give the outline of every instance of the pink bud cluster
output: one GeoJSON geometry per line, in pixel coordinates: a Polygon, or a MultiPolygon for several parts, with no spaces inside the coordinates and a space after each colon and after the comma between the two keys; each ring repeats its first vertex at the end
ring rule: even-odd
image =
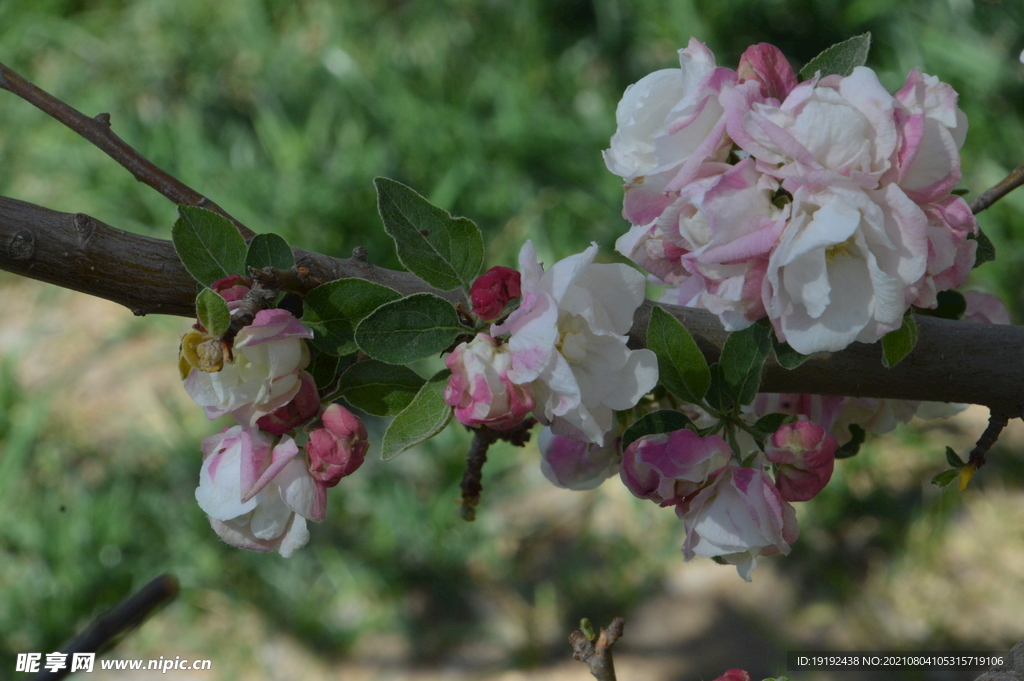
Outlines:
{"type": "MultiPolygon", "coordinates": [[[[181,365],[186,390],[211,419],[230,414],[238,424],[202,441],[204,462],[195,496],[220,538],[234,546],[259,551],[277,551],[287,557],[308,541],[307,520],[322,521],[326,511],[326,490],[361,466],[368,446],[367,433],[362,421],[335,403],[323,409],[313,376],[305,370],[311,360],[306,342],[313,333],[285,309],[270,309],[258,311],[252,322],[236,334],[228,357],[220,339],[210,338],[200,326],[183,340],[181,365]],[[309,432],[309,439],[301,450],[293,437],[304,424],[309,432]],[[218,360],[199,361],[211,356],[218,360]]],[[[246,277],[234,276],[215,281],[210,287],[224,298],[231,312],[237,311],[253,283],[246,277]]]]}
{"type": "Polygon", "coordinates": [[[950,192],[960,179],[959,151],[968,127],[952,87],[914,69],[895,96],[887,93],[872,70],[859,66],[848,76],[829,75],[800,82],[779,49],[764,43],[747,48],[736,71],[716,65],[713,54],[693,38],[680,54],[680,68],[654,72],[627,89],[617,109],[618,128],[605,155],[607,167],[625,180],[624,215],[634,227],[615,246],[642,267],[672,286],[665,301],[712,310],[729,330],[739,330],[767,314],[780,338],[802,353],[839,350],[854,341],[871,342],[899,327],[908,306],[935,307],[936,292],[962,285],[975,260],[977,225],[965,201],[950,192]]]}

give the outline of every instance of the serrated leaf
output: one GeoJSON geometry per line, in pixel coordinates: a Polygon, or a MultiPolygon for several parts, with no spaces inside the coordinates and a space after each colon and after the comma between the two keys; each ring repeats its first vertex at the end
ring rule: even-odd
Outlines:
{"type": "Polygon", "coordinates": [[[463,217],[454,217],[444,210],[435,206],[409,187],[388,178],[379,177],[374,180],[378,196],[378,207],[386,232],[394,239],[399,259],[407,269],[438,289],[449,290],[460,286],[468,290],[483,264],[484,247],[481,232],[472,221],[463,217]]]}
{"type": "Polygon", "coordinates": [[[443,392],[451,372],[446,369],[436,374],[424,384],[410,403],[392,421],[384,435],[382,445],[382,460],[389,460],[406,450],[432,437],[445,428],[452,416],[454,408],[444,403],[443,392]]]}
{"type": "Polygon", "coordinates": [[[342,374],[336,395],[345,399],[350,405],[375,416],[395,416],[411,403],[425,383],[424,379],[406,366],[390,364],[373,360],[354,363],[342,374]]]}
{"type": "Polygon", "coordinates": [[[945,488],[955,480],[959,475],[959,469],[948,469],[941,472],[932,478],[931,483],[941,488],[945,488]]]}
{"type": "Polygon", "coordinates": [[[172,228],[172,240],[179,258],[189,273],[201,284],[208,286],[219,279],[236,274],[245,274],[246,244],[234,225],[225,217],[198,207],[178,205],[179,218],[172,228]]]}
{"type": "Polygon", "coordinates": [[[913,308],[916,314],[954,320],[959,320],[966,310],[966,300],[962,294],[954,290],[939,291],[936,296],[937,302],[936,308],[913,308]]]}
{"type": "Polygon", "coordinates": [[[754,324],[743,330],[731,333],[724,344],[719,364],[721,373],[723,404],[729,404],[725,408],[750,404],[755,399],[760,385],[763,367],[772,349],[769,329],[759,324],[754,324]]]}
{"type": "Polygon", "coordinates": [[[673,410],[660,410],[645,415],[633,423],[622,435],[621,447],[623,451],[634,441],[645,435],[673,432],[687,427],[693,422],[683,413],[673,410]]]}
{"type": "Polygon", "coordinates": [[[851,439],[838,448],[835,455],[836,459],[850,458],[858,453],[861,445],[864,443],[866,435],[865,430],[857,424],[850,424],[848,428],[851,434],[851,439]]]}
{"type": "Polygon", "coordinates": [[[705,396],[711,381],[708,365],[705,359],[688,330],[669,313],[657,306],[652,309],[647,331],[647,347],[654,352],[657,357],[659,372],[659,382],[668,390],[682,400],[696,404],[705,396]]]}
{"type": "Polygon", "coordinates": [[[313,289],[306,297],[303,322],[315,331],[314,344],[325,351],[337,355],[350,354],[358,349],[354,339],[356,327],[360,321],[383,305],[401,299],[401,294],[385,286],[356,278],[345,278],[326,283],[313,289]]]}
{"type": "Polygon", "coordinates": [[[212,289],[204,288],[196,298],[196,309],[198,317],[203,326],[212,337],[219,338],[227,331],[230,324],[230,312],[224,299],[212,289]]]}
{"type": "Polygon", "coordinates": [[[865,65],[868,57],[872,35],[868,32],[831,46],[823,51],[806,64],[799,74],[800,80],[809,80],[813,78],[816,72],[820,71],[821,78],[835,73],[842,76],[849,76],[855,67],[865,65]]]}
{"type": "Polygon", "coordinates": [[[451,303],[430,293],[418,293],[381,306],[362,320],[355,329],[355,342],[363,351],[374,359],[393,364],[406,364],[439,353],[449,347],[459,335],[467,333],[471,330],[461,324],[457,312],[451,303]]]}
{"type": "Polygon", "coordinates": [[[956,469],[963,468],[966,464],[956,452],[951,447],[947,446],[945,451],[946,459],[950,466],[956,469]]]}
{"type": "Polygon", "coordinates": [[[322,390],[330,386],[336,377],[340,361],[340,357],[324,352],[318,350],[314,347],[311,351],[312,358],[307,370],[313,377],[318,389],[322,390]]]}
{"type": "Polygon", "coordinates": [[[978,242],[975,259],[974,268],[976,268],[987,262],[993,261],[996,257],[996,253],[994,245],[984,232],[979,229],[978,236],[970,235],[967,238],[974,239],[978,242]]]}
{"type": "Polygon", "coordinates": [[[905,314],[900,328],[886,334],[881,340],[883,352],[882,361],[884,367],[891,368],[895,366],[907,356],[915,347],[917,340],[917,327],[912,314],[905,314]]]}
{"type": "Polygon", "coordinates": [[[799,366],[811,356],[803,355],[792,348],[788,343],[778,341],[773,330],[771,337],[773,350],[778,364],[789,371],[799,366]]]}
{"type": "Polygon", "coordinates": [[[284,238],[272,233],[265,233],[254,236],[249,243],[245,262],[246,272],[249,267],[259,269],[266,267],[272,267],[282,270],[287,270],[295,265],[295,259],[291,248],[284,238]]]}

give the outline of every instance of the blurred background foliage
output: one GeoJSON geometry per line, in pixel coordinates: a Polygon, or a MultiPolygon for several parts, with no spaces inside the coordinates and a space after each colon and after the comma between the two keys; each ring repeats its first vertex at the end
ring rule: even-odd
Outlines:
{"type": "MultiPolygon", "coordinates": [[[[722,65],[734,66],[747,45],[764,41],[779,45],[798,67],[828,45],[867,30],[875,37],[869,64],[893,91],[913,66],[953,84],[972,126],[963,153],[964,187],[978,194],[1024,160],[1024,5],[1014,0],[707,0],[453,0],[366,2],[355,0],[178,0],[42,0],[0,4],[0,60],[87,114],[109,112],[116,132],[158,164],[212,198],[256,231],[277,231],[297,246],[343,257],[361,245],[378,265],[398,266],[376,214],[372,178],[383,174],[408,184],[450,211],[475,219],[486,234],[490,264],[514,264],[519,244],[530,237],[547,263],[598,241],[606,258],[623,230],[620,181],[605,170],[600,155],[615,127],[614,108],[625,87],[653,70],[678,66],[676,52],[693,35],[708,43],[722,65]]],[[[485,471],[485,503],[476,524],[462,523],[454,506],[466,437],[456,428],[386,466],[374,458],[332,494],[330,515],[293,559],[245,553],[219,544],[194,502],[199,439],[215,431],[175,384],[173,355],[184,319],[143,319],[0,274],[0,589],[0,669],[9,670],[16,652],[54,650],[89,618],[163,570],[178,573],[185,589],[167,624],[151,624],[127,644],[144,653],[216,657],[217,678],[261,678],[260,637],[281,634],[299,639],[317,660],[388,655],[411,664],[519,667],[565,658],[564,636],[582,614],[601,622],[675,593],[667,585],[680,570],[680,528],[671,513],[630,499],[614,479],[594,493],[555,492],[539,477],[535,450],[497,449],[485,471]]],[[[755,575],[786,593],[785,628],[752,609],[742,616],[751,635],[782,651],[797,644],[1000,647],[1024,634],[1019,552],[982,569],[969,560],[951,561],[960,533],[1021,549],[1024,538],[995,500],[1019,505],[1024,464],[1012,441],[998,450],[978,487],[993,486],[972,516],[926,483],[942,465],[942,445],[965,435],[951,424],[925,431],[905,429],[842,465],[825,493],[801,510],[803,538],[789,558],[755,575]],[[945,609],[903,612],[891,589],[945,609]],[[970,524],[995,507],[1008,527],[982,530],[970,524]],[[989,624],[968,625],[948,608],[983,611],[989,624]],[[944,592],[969,573],[977,578],[955,594],[944,592]],[[1000,581],[1017,590],[1016,602],[990,583],[1000,581]]],[[[123,229],[168,238],[175,208],[68,130],[6,92],[0,97],[0,193],[63,211],[85,212],[123,229]]],[[[1023,194],[1016,193],[981,216],[1000,256],[971,280],[1003,296],[1016,320],[1024,309],[1023,194]]],[[[745,655],[752,672],[779,671],[742,642],[728,655],[703,647],[704,666],[676,678],[713,677],[745,655]]],[[[703,580],[708,567],[692,565],[680,580],[703,580]]],[[[731,620],[717,616],[705,627],[711,634],[731,620]]]]}

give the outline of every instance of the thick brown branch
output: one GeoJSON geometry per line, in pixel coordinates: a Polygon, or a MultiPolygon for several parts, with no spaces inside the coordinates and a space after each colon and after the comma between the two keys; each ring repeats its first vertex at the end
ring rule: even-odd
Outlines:
{"type": "Polygon", "coordinates": [[[112,131],[109,114],[102,113],[93,118],[82,113],[29,82],[0,62],[0,87],[24,99],[77,133],[107,154],[130,172],[139,181],[145,183],[176,204],[198,206],[220,214],[232,221],[247,240],[255,234],[219,206],[151,162],[112,131]]]}
{"type": "MultiPolygon", "coordinates": [[[[1024,327],[974,324],[927,317],[916,317],[920,337],[914,351],[896,367],[887,370],[881,364],[880,346],[855,343],[841,352],[815,356],[791,372],[769,362],[760,389],[770,392],[794,392],[983,404],[1011,418],[1021,414],[1024,387],[1024,327]]],[[[194,316],[195,283],[180,264],[170,242],[123,232],[82,214],[61,213],[0,196],[0,268],[124,304],[138,314],[153,313],[194,316]]],[[[322,282],[347,277],[361,278],[388,286],[405,295],[423,291],[437,293],[454,303],[464,298],[460,291],[438,292],[413,275],[374,266],[363,258],[338,259],[296,250],[296,260],[322,282]]],[[[663,305],[691,331],[708,361],[716,361],[727,334],[714,315],[706,311],[663,305]]],[[[631,347],[645,347],[647,321],[654,304],[648,301],[638,309],[630,335],[631,347]]]]}
{"type": "Polygon", "coordinates": [[[1020,166],[1009,173],[1009,175],[996,185],[981,194],[970,203],[970,210],[976,215],[980,212],[986,209],[1010,192],[1024,183],[1024,166],[1020,166]]]}

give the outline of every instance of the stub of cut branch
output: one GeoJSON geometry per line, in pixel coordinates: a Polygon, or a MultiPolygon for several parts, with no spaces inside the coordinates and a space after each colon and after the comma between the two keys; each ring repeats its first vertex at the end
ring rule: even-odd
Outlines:
{"type": "Polygon", "coordinates": [[[622,637],[625,622],[623,618],[617,616],[607,628],[602,628],[596,637],[591,638],[581,630],[573,631],[569,636],[569,641],[573,648],[573,657],[587,664],[592,675],[599,681],[615,681],[616,678],[612,653],[612,645],[622,637]]]}

